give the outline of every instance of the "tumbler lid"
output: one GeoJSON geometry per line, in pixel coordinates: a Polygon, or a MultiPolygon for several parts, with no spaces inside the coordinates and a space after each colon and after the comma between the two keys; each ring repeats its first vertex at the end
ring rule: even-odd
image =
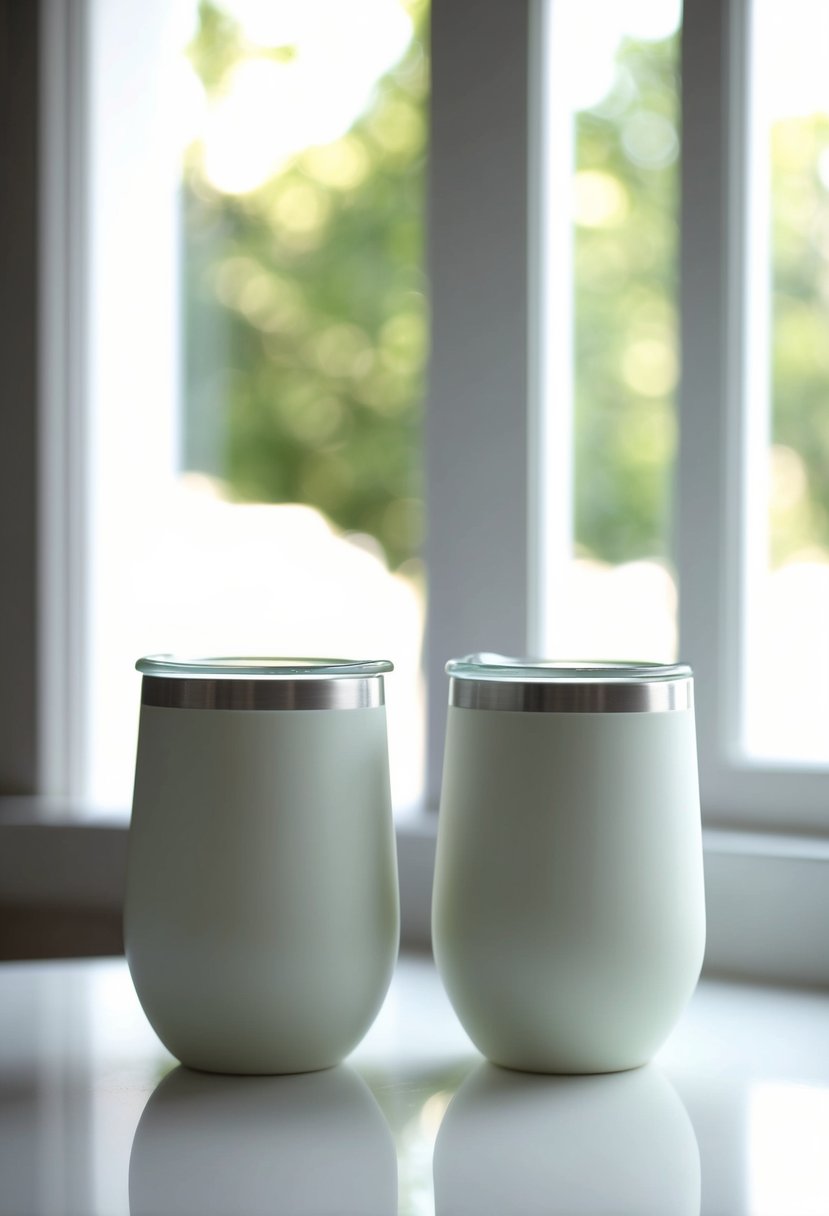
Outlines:
{"type": "Polygon", "coordinates": [[[140,657],[135,666],[143,675],[142,704],[165,708],[262,710],[371,708],[384,705],[383,674],[393,671],[393,664],[387,660],[357,661],[343,659],[296,657],[230,656],[195,657],[167,654],[140,657]]]}
{"type": "Polygon", "coordinates": [[[450,678],[449,704],[456,707],[534,712],[589,713],[639,713],[689,709],[693,707],[693,676],[689,665],[645,662],[604,662],[515,658],[492,653],[479,653],[448,661],[446,668],[450,678]]]}

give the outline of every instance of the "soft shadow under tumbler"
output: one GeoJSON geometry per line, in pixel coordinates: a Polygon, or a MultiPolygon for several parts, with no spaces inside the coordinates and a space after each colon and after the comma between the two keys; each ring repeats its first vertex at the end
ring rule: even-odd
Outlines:
{"type": "Polygon", "coordinates": [[[703,959],[705,925],[701,840],[691,670],[684,666],[539,663],[487,655],[449,662],[450,696],[433,904],[433,939],[436,960],[453,1006],[475,1045],[493,1062],[521,1070],[556,1073],[590,1073],[628,1069],[649,1060],[670,1032],[695,987],[703,959]]]}
{"type": "Polygon", "coordinates": [[[162,656],[137,663],[144,675],[125,909],[125,946],[130,969],[143,1010],[165,1046],[183,1063],[210,1072],[277,1074],[315,1070],[336,1064],[356,1045],[371,1024],[387,991],[398,947],[399,917],[395,847],[391,814],[383,678],[391,664],[310,660],[208,659],[189,663],[162,656]]]}

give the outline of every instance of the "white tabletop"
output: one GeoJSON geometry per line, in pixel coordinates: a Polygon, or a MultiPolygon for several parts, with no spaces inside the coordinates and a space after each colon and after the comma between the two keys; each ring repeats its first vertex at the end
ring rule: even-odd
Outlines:
{"type": "Polygon", "coordinates": [[[829,996],[705,982],[655,1064],[636,1072],[595,1078],[537,1078],[484,1065],[454,1018],[430,960],[403,958],[385,1006],[366,1040],[343,1067],[299,1077],[239,1079],[203,1076],[177,1067],[143,1019],[123,960],[0,965],[0,1215],[5,1216],[119,1216],[128,1213],[318,1216],[426,1216],[525,1216],[581,1213],[806,1216],[829,1213],[829,996]]]}

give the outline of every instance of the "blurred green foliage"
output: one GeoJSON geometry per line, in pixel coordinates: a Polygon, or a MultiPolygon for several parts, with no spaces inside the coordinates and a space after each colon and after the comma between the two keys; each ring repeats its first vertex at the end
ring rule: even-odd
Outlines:
{"type": "Polygon", "coordinates": [[[678,39],[658,43],[623,42],[618,54],[615,85],[599,105],[577,115],[575,138],[574,320],[575,340],[575,537],[580,549],[609,562],[670,555],[670,497],[676,437],[675,392],[677,374],[678,39]]]}
{"type": "MultiPolygon", "coordinates": [[[[209,185],[198,144],[189,149],[185,169],[186,369],[184,467],[213,473],[237,499],[311,503],[347,532],[366,532],[378,539],[393,569],[418,554],[422,523],[421,425],[428,326],[424,272],[424,186],[428,101],[427,0],[406,0],[416,33],[406,55],[377,85],[372,103],[348,134],[333,144],[304,151],[261,187],[243,196],[226,195],[209,185]]],[[[671,555],[671,500],[676,443],[679,106],[678,36],[657,44],[625,40],[618,51],[616,82],[601,103],[577,116],[574,247],[575,369],[575,533],[580,551],[610,562],[671,555]]],[[[778,124],[774,134],[774,263],[773,440],[778,445],[772,518],[774,560],[781,561],[808,543],[829,545],[829,336],[826,323],[829,288],[829,197],[817,169],[829,144],[829,119],[818,118],[778,124]]],[[[210,96],[249,49],[235,23],[216,5],[204,0],[190,58],[210,96]]],[[[284,59],[292,50],[285,46],[255,53],[284,59]]]]}
{"type": "MultiPolygon", "coordinates": [[[[673,468],[676,448],[676,389],[679,371],[677,296],[678,246],[678,36],[661,43],[624,42],[617,55],[617,85],[598,107],[578,115],[576,133],[575,343],[576,540],[583,551],[612,563],[653,555],[670,561],[673,468]],[[586,201],[577,185],[584,174],[588,189],[586,201]]],[[[829,541],[829,119],[825,114],[776,121],[771,132],[772,223],[769,277],[750,286],[753,291],[770,291],[772,311],[770,469],[771,562],[774,567],[806,551],[825,559],[829,541]]]]}
{"type": "MultiPolygon", "coordinates": [[[[206,177],[198,144],[189,150],[185,171],[186,376],[183,466],[214,474],[241,500],[310,503],[344,530],[374,535],[393,569],[419,552],[422,524],[422,404],[427,335],[423,242],[428,66],[425,45],[426,4],[416,0],[408,6],[416,33],[403,59],[378,83],[372,104],[343,138],[327,146],[307,149],[258,189],[240,196],[221,194],[206,177]]],[[[238,28],[217,6],[203,1],[191,59],[209,95],[220,88],[226,72],[247,51],[238,28]]],[[[285,117],[263,115],[263,123],[285,117]]]]}
{"type": "Polygon", "coordinates": [[[773,301],[772,327],[772,435],[778,457],[772,467],[772,561],[776,565],[806,548],[829,548],[829,188],[829,118],[824,113],[776,122],[772,132],[773,191],[772,196],[773,301]]]}

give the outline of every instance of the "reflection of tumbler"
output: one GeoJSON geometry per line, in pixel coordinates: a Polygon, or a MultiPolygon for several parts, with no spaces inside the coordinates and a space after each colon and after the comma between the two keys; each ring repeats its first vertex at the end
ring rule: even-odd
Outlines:
{"type": "Polygon", "coordinates": [[[699,978],[704,944],[704,902],[691,669],[653,665],[557,665],[487,656],[449,663],[450,699],[434,892],[433,936],[436,961],[457,1014],[478,1048],[493,1062],[528,1071],[571,1073],[613,1071],[640,1065],[653,1055],[673,1026],[699,978]]]}
{"type": "Polygon", "coordinates": [[[699,1152],[692,1124],[678,1095],[662,1073],[652,1067],[613,1076],[569,1077],[522,1076],[483,1063],[467,1078],[453,1098],[441,1124],[434,1154],[435,1216],[619,1216],[699,1216],[701,1191],[699,1152]]]}
{"type": "Polygon", "coordinates": [[[369,1088],[347,1065],[313,1075],[251,1078],[204,1076],[179,1068],[167,1076],[148,1101],[136,1132],[129,1164],[130,1216],[318,1216],[322,1213],[342,1212],[362,1216],[387,1216],[397,1210],[397,1169],[394,1145],[388,1126],[369,1088]]]}
{"type": "Polygon", "coordinates": [[[125,945],[131,973],[145,1013],[164,1044],[185,1064],[211,1072],[282,1073],[320,1069],[340,1061],[357,1043],[373,1021],[388,988],[398,944],[399,918],[382,674],[391,664],[290,660],[204,660],[186,664],[166,657],[138,662],[144,675],[125,909],[125,945]]]}

